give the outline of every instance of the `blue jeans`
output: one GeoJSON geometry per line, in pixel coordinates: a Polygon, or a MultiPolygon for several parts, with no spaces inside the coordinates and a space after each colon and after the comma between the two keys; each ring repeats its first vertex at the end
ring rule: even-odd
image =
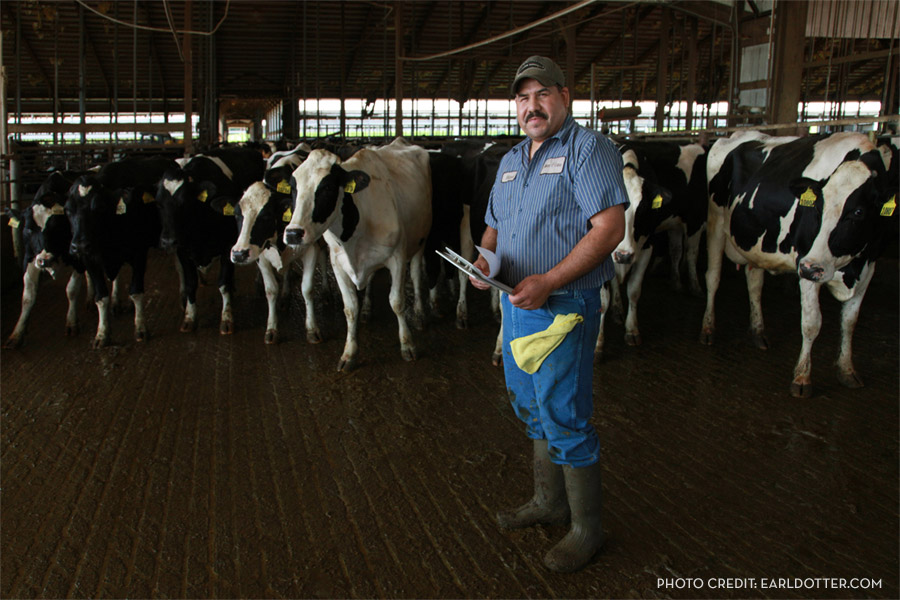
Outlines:
{"type": "Polygon", "coordinates": [[[526,435],[533,439],[547,439],[550,457],[554,463],[583,468],[599,461],[600,443],[594,427],[589,423],[593,408],[593,353],[599,330],[601,308],[600,289],[555,292],[539,310],[525,310],[513,307],[506,294],[502,294],[503,328],[503,360],[508,396],[516,415],[526,426],[526,435]],[[510,340],[548,329],[557,314],[577,313],[584,318],[546,359],[535,373],[530,375],[517,366],[510,350],[510,340]]]}

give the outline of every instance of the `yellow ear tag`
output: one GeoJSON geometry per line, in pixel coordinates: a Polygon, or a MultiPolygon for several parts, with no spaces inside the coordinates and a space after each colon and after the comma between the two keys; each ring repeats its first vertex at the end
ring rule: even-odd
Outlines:
{"type": "Polygon", "coordinates": [[[807,188],[807,190],[801,195],[800,200],[800,206],[809,207],[814,207],[817,199],[815,192],[811,188],[807,188]]]}
{"type": "Polygon", "coordinates": [[[896,195],[894,195],[882,207],[880,215],[886,217],[890,217],[892,216],[897,205],[896,202],[896,195]]]}
{"type": "Polygon", "coordinates": [[[51,212],[50,210],[51,215],[64,215],[65,211],[63,206],[59,204],[54,204],[51,208],[51,212]]]}
{"type": "Polygon", "coordinates": [[[284,212],[282,216],[282,221],[285,222],[290,222],[292,217],[292,211],[291,207],[288,207],[284,212]]]}
{"type": "Polygon", "coordinates": [[[230,203],[226,203],[224,207],[223,208],[223,214],[226,216],[233,216],[234,214],[234,206],[230,203]]]}
{"type": "Polygon", "coordinates": [[[349,194],[353,194],[354,193],[356,188],[356,184],[355,180],[346,184],[344,189],[345,193],[349,194]]]}
{"type": "Polygon", "coordinates": [[[116,207],[116,215],[122,215],[126,213],[127,209],[127,207],[124,201],[124,199],[120,199],[116,207]]]}
{"type": "Polygon", "coordinates": [[[277,192],[286,194],[290,194],[291,190],[289,182],[286,180],[282,180],[277,184],[276,189],[277,192]]]}
{"type": "Polygon", "coordinates": [[[662,195],[658,195],[653,199],[651,208],[653,209],[657,209],[661,208],[661,207],[663,200],[661,196],[662,195]]]}
{"type": "Polygon", "coordinates": [[[198,196],[198,200],[201,202],[206,202],[208,197],[208,192],[204,189],[198,196]]]}
{"type": "Polygon", "coordinates": [[[10,217],[8,223],[11,228],[18,228],[21,224],[19,220],[14,217],[10,217]]]}
{"type": "Polygon", "coordinates": [[[144,192],[142,199],[145,204],[147,203],[151,203],[155,201],[155,197],[151,194],[148,192],[144,192]]]}

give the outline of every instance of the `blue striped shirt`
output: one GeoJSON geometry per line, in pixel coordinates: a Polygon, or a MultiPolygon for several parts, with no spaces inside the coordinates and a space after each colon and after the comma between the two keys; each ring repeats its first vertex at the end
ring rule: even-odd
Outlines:
{"type": "MultiPolygon", "coordinates": [[[[581,126],[569,115],[558,132],[543,142],[530,161],[531,140],[527,138],[513,148],[502,158],[491,193],[485,223],[498,231],[497,253],[501,260],[501,271],[497,278],[513,287],[527,276],[545,273],[562,261],[588,232],[590,218],[598,212],[618,204],[628,205],[622,174],[622,158],[614,144],[603,135],[581,126]]],[[[597,268],[564,286],[565,290],[586,289],[599,287],[614,276],[614,265],[608,256],[597,268]]]]}

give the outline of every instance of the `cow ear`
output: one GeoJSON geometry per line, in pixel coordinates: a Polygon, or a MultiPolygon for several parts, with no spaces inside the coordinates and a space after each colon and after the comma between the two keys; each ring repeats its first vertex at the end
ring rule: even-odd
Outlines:
{"type": "Polygon", "coordinates": [[[802,177],[794,180],[789,184],[789,188],[794,196],[798,199],[800,206],[809,208],[816,207],[822,197],[822,189],[825,182],[802,177]]]}
{"type": "Polygon", "coordinates": [[[672,198],[672,194],[670,190],[653,182],[649,182],[645,180],[642,192],[642,197],[650,200],[650,210],[659,210],[670,205],[672,198]]]}
{"type": "Polygon", "coordinates": [[[21,210],[9,208],[5,211],[9,219],[8,223],[11,228],[16,229],[20,227],[22,223],[23,219],[23,215],[21,210]]]}
{"type": "Polygon", "coordinates": [[[214,211],[223,215],[233,217],[235,213],[235,202],[229,198],[220,196],[208,201],[209,205],[214,211]]]}
{"type": "Polygon", "coordinates": [[[341,182],[345,192],[351,194],[360,192],[368,186],[370,181],[370,177],[365,172],[357,170],[351,171],[343,171],[341,182]]]}
{"type": "Polygon", "coordinates": [[[217,189],[214,183],[210,181],[202,181],[197,184],[197,200],[205,203],[216,196],[217,189]]]}

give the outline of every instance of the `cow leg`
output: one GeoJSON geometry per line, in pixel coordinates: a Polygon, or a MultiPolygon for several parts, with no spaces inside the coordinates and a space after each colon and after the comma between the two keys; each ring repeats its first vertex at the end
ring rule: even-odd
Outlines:
{"type": "Polygon", "coordinates": [[[821,311],[819,301],[819,292],[822,285],[802,278],[800,282],[801,298],[801,317],[802,345],[800,355],[794,370],[794,377],[790,390],[792,396],[806,398],[812,395],[811,375],[811,350],[813,343],[818,335],[821,327],[821,311]]]}
{"type": "Polygon", "coordinates": [[[95,293],[95,302],[98,313],[98,325],[96,334],[92,344],[92,349],[99,349],[108,345],[109,337],[109,309],[110,301],[109,288],[107,284],[106,278],[101,269],[93,269],[88,271],[88,275],[93,282],[95,293]]]}
{"type": "Polygon", "coordinates": [[[502,308],[501,310],[501,323],[495,342],[495,346],[492,353],[492,364],[495,366],[501,366],[503,361],[503,339],[502,332],[503,334],[502,317],[502,308]]]}
{"type": "Polygon", "coordinates": [[[637,306],[642,290],[642,284],[645,273],[653,254],[648,249],[641,253],[637,258],[637,262],[632,270],[627,284],[628,304],[628,308],[625,325],[625,341],[627,345],[633,346],[637,346],[641,344],[641,338],[638,325],[637,306]]]}
{"type": "Polygon", "coordinates": [[[839,382],[846,387],[855,389],[865,386],[855,370],[852,360],[852,340],[862,301],[874,273],[875,263],[868,263],[864,268],[859,281],[855,285],[852,291],[841,285],[841,292],[852,294],[848,299],[846,294],[838,295],[835,287],[828,286],[834,296],[843,302],[841,317],[841,350],[837,362],[839,382]]]}
{"type": "Polygon", "coordinates": [[[84,273],[79,273],[73,269],[66,287],[66,292],[68,303],[66,322],[66,336],[73,336],[78,333],[77,316],[77,309],[78,297],[82,288],[82,284],[85,278],[84,273]]]}
{"type": "Polygon", "coordinates": [[[121,279],[122,275],[121,270],[119,272],[112,280],[110,295],[109,309],[113,316],[118,316],[124,311],[120,300],[121,286],[121,279]]]}
{"type": "Polygon", "coordinates": [[[721,278],[721,270],[725,241],[724,220],[725,216],[723,210],[714,206],[710,206],[707,230],[707,245],[708,261],[706,274],[707,300],[700,336],[700,342],[709,346],[714,342],[715,328],[715,297],[721,278]]]}
{"type": "MultiPolygon", "coordinates": [[[[320,250],[314,243],[303,252],[302,259],[303,273],[301,283],[301,292],[304,299],[306,314],[305,321],[307,340],[310,343],[321,343],[322,337],[316,319],[316,314],[314,306],[314,277],[317,262],[320,262],[325,253],[320,250]]],[[[323,266],[323,273],[327,273],[323,266]]]]}
{"type": "Polygon", "coordinates": [[[762,312],[761,299],[765,270],[747,265],[745,269],[745,275],[749,297],[750,311],[750,332],[751,338],[755,346],[762,350],[767,350],[769,346],[765,333],[764,321],[762,312]]]}
{"type": "Polygon", "coordinates": [[[225,335],[230,335],[234,332],[231,295],[234,288],[234,271],[235,265],[231,262],[227,252],[220,258],[219,285],[219,291],[222,297],[222,308],[220,324],[220,334],[225,335]]]}
{"type": "MultiPolygon", "coordinates": [[[[27,266],[23,278],[23,290],[20,316],[12,333],[3,345],[8,348],[15,348],[21,346],[29,317],[35,303],[40,275],[40,269],[30,261],[27,266]]],[[[67,319],[66,335],[69,336],[69,324],[67,319]]],[[[70,309],[70,312],[75,312],[70,309]]]]}
{"type": "Polygon", "coordinates": [[[703,227],[694,234],[687,238],[686,251],[686,261],[687,265],[689,290],[692,295],[696,297],[702,297],[702,291],[697,270],[700,242],[702,237],[703,227]]]}
{"type": "Polygon", "coordinates": [[[500,291],[492,286],[491,291],[491,306],[494,316],[496,323],[502,323],[502,312],[500,306],[500,291]]]}
{"type": "Polygon", "coordinates": [[[134,338],[136,342],[142,342],[147,341],[149,334],[146,325],[144,307],[144,281],[146,270],[146,253],[136,257],[132,264],[132,275],[129,293],[135,311],[134,322],[134,338]]]}
{"type": "MultiPolygon", "coordinates": [[[[342,296],[344,307],[344,312],[347,324],[347,335],[343,352],[338,365],[338,371],[349,371],[356,366],[358,350],[357,337],[360,304],[356,288],[350,278],[336,260],[332,260],[332,267],[342,296]]],[[[367,286],[366,291],[372,286],[367,286]]]]}
{"type": "Polygon", "coordinates": [[[667,235],[669,247],[670,269],[670,284],[675,291],[680,292],[683,290],[681,279],[681,271],[680,267],[682,258],[684,251],[684,231],[681,225],[668,230],[667,235]]]}
{"type": "MultiPolygon", "coordinates": [[[[411,334],[404,315],[405,307],[405,268],[404,261],[396,256],[392,256],[386,263],[391,273],[391,287],[389,297],[391,308],[397,317],[402,358],[407,361],[416,360],[416,353],[411,334]]],[[[419,256],[421,261],[421,252],[419,256]]]]}
{"type": "MultiPolygon", "coordinates": [[[[618,323],[624,323],[624,319],[626,314],[623,303],[621,289],[623,283],[625,283],[627,275],[630,271],[631,264],[622,265],[615,263],[615,275],[610,284],[611,287],[609,300],[613,318],[618,323]]],[[[647,253],[638,251],[638,258],[647,253]]]]}
{"type": "MultiPolygon", "coordinates": [[[[470,215],[471,209],[469,205],[464,204],[463,209],[463,217],[460,228],[460,241],[461,243],[460,252],[462,256],[467,257],[473,261],[475,257],[475,245],[472,237],[470,225],[470,215]]],[[[458,274],[459,288],[457,306],[456,329],[468,329],[468,308],[467,299],[468,277],[466,274],[460,271],[458,274]]]]}
{"type": "Polygon", "coordinates": [[[610,291],[611,283],[607,281],[601,288],[600,294],[601,300],[601,313],[598,336],[595,346],[594,356],[595,362],[599,362],[602,358],[604,346],[604,328],[606,317],[608,313],[610,300],[610,291]]]}
{"type": "Polygon", "coordinates": [[[185,333],[195,331],[197,324],[197,313],[196,298],[198,283],[197,269],[193,262],[189,259],[185,257],[179,256],[178,264],[182,282],[182,286],[181,295],[184,308],[184,316],[180,331],[185,333]]]}
{"type": "Polygon", "coordinates": [[[419,330],[423,329],[425,324],[425,313],[423,297],[423,289],[424,259],[423,252],[419,251],[411,258],[410,265],[410,276],[412,280],[414,293],[414,306],[412,323],[415,328],[419,330]]]}
{"type": "Polygon", "coordinates": [[[358,314],[360,322],[367,323],[371,315],[372,308],[371,291],[371,279],[370,281],[363,290],[363,297],[361,309],[358,314]]]}
{"type": "Polygon", "coordinates": [[[183,308],[185,307],[187,299],[187,284],[185,276],[185,272],[181,257],[176,256],[174,261],[179,280],[179,288],[181,303],[183,308]]]}
{"type": "MultiPolygon", "coordinates": [[[[273,266],[265,255],[261,255],[257,262],[258,268],[263,280],[268,310],[268,315],[266,329],[264,337],[264,343],[269,344],[275,344],[278,340],[278,331],[277,304],[279,296],[279,286],[275,270],[273,266]]],[[[285,269],[284,277],[287,281],[289,268],[285,269]]]]}

